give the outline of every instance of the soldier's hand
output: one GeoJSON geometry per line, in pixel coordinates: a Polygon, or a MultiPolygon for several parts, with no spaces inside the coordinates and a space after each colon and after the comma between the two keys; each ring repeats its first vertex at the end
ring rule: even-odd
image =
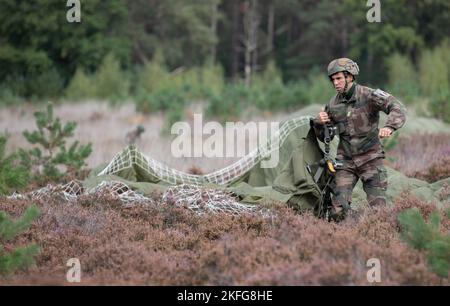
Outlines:
{"type": "Polygon", "coordinates": [[[390,137],[392,134],[393,130],[390,128],[386,127],[381,129],[380,129],[379,133],[379,137],[381,138],[390,137]]]}
{"type": "Polygon", "coordinates": [[[324,124],[331,121],[330,120],[330,119],[327,113],[323,107],[322,106],[321,110],[318,115],[317,119],[319,123],[324,124]]]}

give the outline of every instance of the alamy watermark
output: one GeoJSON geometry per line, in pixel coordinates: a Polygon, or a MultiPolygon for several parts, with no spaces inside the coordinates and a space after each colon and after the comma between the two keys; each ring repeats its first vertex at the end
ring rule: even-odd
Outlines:
{"type": "Polygon", "coordinates": [[[224,126],[217,122],[208,122],[203,125],[203,118],[202,114],[194,114],[193,129],[188,122],[178,122],[172,125],[171,133],[178,136],[172,141],[171,148],[172,156],[176,158],[187,157],[205,157],[209,158],[220,157],[243,157],[259,149],[258,153],[263,155],[263,159],[261,163],[261,168],[273,168],[277,166],[279,161],[279,137],[277,136],[279,132],[279,122],[249,122],[244,124],[243,122],[227,122],[224,126]],[[257,143],[250,141],[252,135],[257,136],[257,143]],[[203,136],[208,136],[204,141],[203,136]]]}
{"type": "Polygon", "coordinates": [[[367,271],[367,280],[370,284],[375,282],[380,283],[381,281],[381,264],[379,259],[377,258],[371,258],[367,261],[366,266],[367,268],[371,268],[367,271]]]}
{"type": "Polygon", "coordinates": [[[366,15],[366,18],[369,23],[372,23],[377,22],[377,23],[381,22],[381,4],[380,0],[368,0],[366,5],[367,7],[371,7],[368,11],[366,15]]]}
{"type": "Polygon", "coordinates": [[[69,7],[71,8],[67,11],[66,18],[69,23],[73,23],[75,22],[80,23],[81,21],[81,5],[80,0],[68,0],[66,4],[67,7],[69,7]]]}
{"type": "MultiPolygon", "coordinates": [[[[381,0],[368,0],[366,4],[367,7],[370,7],[366,15],[366,20],[370,23],[378,22],[377,23],[381,22],[381,0]]],[[[81,21],[81,4],[80,0],[67,0],[66,6],[71,8],[67,11],[66,18],[69,23],[75,23],[73,22],[80,23],[81,21]]]]}
{"type": "Polygon", "coordinates": [[[71,258],[67,261],[66,266],[70,267],[66,274],[66,280],[71,283],[80,283],[81,281],[81,267],[80,260],[77,258],[71,258]]]}

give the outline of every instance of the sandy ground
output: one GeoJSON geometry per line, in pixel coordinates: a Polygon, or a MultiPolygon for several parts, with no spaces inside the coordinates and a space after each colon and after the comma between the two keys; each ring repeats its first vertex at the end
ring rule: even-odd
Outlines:
{"type": "MultiPolygon", "coordinates": [[[[176,157],[172,154],[171,147],[173,141],[179,135],[162,135],[161,131],[164,126],[164,116],[161,112],[147,115],[136,112],[134,105],[130,103],[117,107],[112,107],[106,103],[92,101],[83,103],[55,105],[54,114],[64,122],[73,121],[77,122],[74,138],[68,142],[72,143],[75,139],[84,144],[91,142],[93,146],[93,152],[87,160],[88,167],[94,168],[108,162],[127,145],[126,136],[128,132],[135,130],[138,125],[142,125],[146,129],[136,144],[143,153],[176,169],[186,171],[195,166],[205,173],[222,168],[236,160],[239,156],[232,158],[176,157]]],[[[44,109],[45,105],[24,105],[5,108],[0,108],[0,132],[7,132],[10,136],[7,149],[11,151],[21,147],[27,148],[31,147],[21,133],[25,130],[32,131],[36,129],[35,120],[33,114],[37,109],[44,109]]],[[[253,121],[258,122],[262,121],[269,122],[281,120],[287,114],[279,114],[274,116],[270,115],[248,118],[243,122],[253,121]]],[[[202,112],[200,105],[195,105],[186,111],[186,121],[192,128],[194,125],[194,115],[202,112]]],[[[257,134],[249,133],[246,139],[244,154],[257,146],[257,134]]],[[[224,147],[235,146],[243,146],[242,141],[238,143],[236,138],[226,136],[224,132],[224,147]]],[[[194,137],[202,137],[202,131],[197,129],[194,137]]],[[[210,135],[203,135],[203,140],[207,139],[210,135]]],[[[203,118],[203,124],[209,121],[203,118]]]]}

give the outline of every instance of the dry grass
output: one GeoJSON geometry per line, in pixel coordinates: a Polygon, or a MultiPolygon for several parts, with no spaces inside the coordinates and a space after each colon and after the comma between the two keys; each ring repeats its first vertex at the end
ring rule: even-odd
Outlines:
{"type": "MultiPolygon", "coordinates": [[[[54,109],[55,115],[61,118],[63,122],[72,121],[78,122],[74,138],[84,143],[92,142],[93,146],[93,152],[87,160],[88,167],[93,168],[108,162],[126,146],[126,133],[135,130],[138,125],[142,125],[146,129],[136,144],[141,152],[176,169],[188,172],[192,167],[205,174],[223,168],[239,158],[217,158],[195,157],[177,158],[170,154],[171,150],[172,138],[160,135],[164,125],[164,114],[160,113],[148,114],[142,114],[135,111],[134,104],[129,103],[113,108],[106,103],[90,101],[85,103],[55,105],[54,109]]],[[[7,146],[9,150],[30,147],[22,134],[23,130],[36,130],[33,113],[44,106],[26,105],[8,107],[0,109],[0,132],[7,131],[11,136],[7,146]]],[[[185,112],[185,120],[193,126],[193,119],[194,113],[202,113],[201,105],[194,105],[185,112]]],[[[277,121],[286,115],[281,113],[275,117],[254,116],[250,119],[256,121],[266,120],[277,121]]],[[[248,136],[248,146],[257,146],[257,134],[248,136]]],[[[232,139],[227,139],[227,147],[232,139]]],[[[207,119],[203,118],[204,125],[207,119]]],[[[209,137],[204,135],[204,139],[209,137]]]]}
{"type": "MultiPolygon", "coordinates": [[[[68,284],[65,279],[68,269],[65,265],[68,258],[80,258],[83,284],[203,285],[368,285],[366,261],[371,258],[380,258],[382,285],[419,285],[450,284],[447,280],[442,281],[427,268],[425,254],[407,247],[399,238],[399,226],[395,218],[401,210],[415,206],[427,217],[436,207],[406,194],[396,201],[394,209],[367,210],[360,215],[351,218],[341,224],[329,223],[307,214],[299,215],[285,207],[277,207],[277,217],[265,219],[259,216],[244,216],[236,217],[221,215],[198,216],[187,210],[166,205],[156,206],[125,208],[107,198],[87,198],[76,204],[61,203],[57,201],[38,203],[43,213],[31,229],[18,237],[11,245],[23,245],[34,241],[42,248],[37,260],[37,266],[21,272],[10,278],[0,278],[0,284],[68,284]]],[[[18,217],[30,203],[23,201],[10,201],[3,199],[0,203],[0,209],[18,217]]],[[[450,222],[443,222],[443,230],[450,231],[450,222]]]]}

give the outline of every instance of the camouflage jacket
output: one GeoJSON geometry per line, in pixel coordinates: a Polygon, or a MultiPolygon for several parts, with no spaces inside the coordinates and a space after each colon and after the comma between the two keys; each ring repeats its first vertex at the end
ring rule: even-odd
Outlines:
{"type": "MultiPolygon", "coordinates": [[[[379,89],[375,90],[367,87],[356,84],[353,94],[348,101],[343,94],[337,94],[333,97],[325,108],[333,124],[336,128],[336,134],[339,135],[340,141],[338,146],[337,159],[344,160],[352,159],[358,167],[369,161],[379,157],[384,158],[384,152],[378,134],[379,114],[380,110],[389,115],[385,127],[391,128],[395,131],[403,126],[406,120],[406,109],[402,103],[393,96],[379,89]]],[[[317,137],[323,142],[323,126],[315,118],[313,126],[317,137]]]]}

